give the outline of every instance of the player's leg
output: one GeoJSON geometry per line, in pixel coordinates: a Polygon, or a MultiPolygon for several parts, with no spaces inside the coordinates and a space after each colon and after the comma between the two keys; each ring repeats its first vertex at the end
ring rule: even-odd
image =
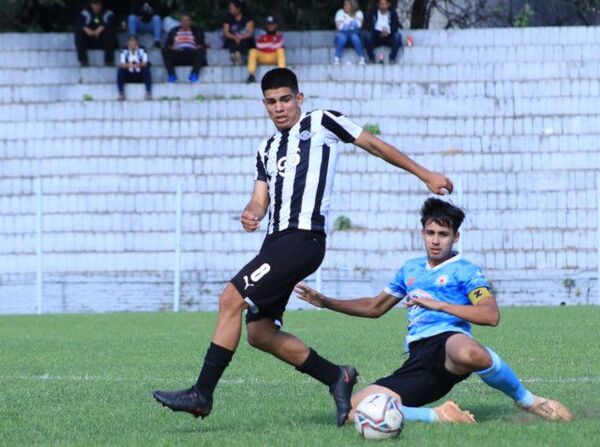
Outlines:
{"type": "Polygon", "coordinates": [[[238,345],[241,334],[242,311],[248,306],[237,290],[232,284],[229,282],[219,298],[219,309],[218,318],[212,341],[207,351],[200,374],[195,385],[188,389],[173,392],[163,391],[155,391],[154,396],[157,401],[174,411],[182,411],[190,413],[196,417],[207,417],[212,408],[212,396],[220,378],[229,364],[238,345]]]}
{"type": "Polygon", "coordinates": [[[521,409],[525,410],[551,421],[568,421],[572,420],[572,414],[564,405],[557,401],[534,395],[530,391],[526,389],[510,366],[497,354],[489,348],[484,348],[491,358],[491,365],[487,368],[476,372],[484,382],[490,386],[502,392],[514,400],[521,409]]]}
{"type": "Polygon", "coordinates": [[[274,321],[280,322],[287,298],[279,310],[275,310],[276,316],[272,318],[260,318],[260,316],[254,316],[249,312],[247,319],[248,342],[254,347],[268,353],[293,366],[299,371],[310,376],[329,387],[330,394],[332,394],[337,410],[336,422],[339,426],[343,425],[351,408],[350,398],[358,373],[353,366],[343,365],[338,365],[321,356],[314,350],[306,345],[303,341],[291,334],[280,330],[274,321]]]}
{"type": "MultiPolygon", "coordinates": [[[[445,341],[449,335],[445,334],[434,336],[411,343],[409,357],[401,367],[389,376],[377,380],[373,385],[386,389],[401,397],[403,414],[407,420],[420,421],[428,423],[439,422],[462,423],[475,423],[473,416],[468,412],[461,410],[455,402],[448,401],[434,408],[428,408],[423,406],[444,397],[453,387],[457,383],[467,377],[463,375],[452,375],[444,370],[445,350],[445,341]]],[[[367,393],[364,389],[352,402],[358,404],[367,393]]]]}
{"type": "Polygon", "coordinates": [[[526,389],[510,366],[497,354],[489,348],[483,346],[472,338],[462,334],[455,334],[446,341],[446,369],[455,374],[463,374],[475,371],[485,383],[503,393],[515,401],[518,406],[524,409],[547,419],[557,421],[566,421],[571,420],[572,416],[568,409],[558,402],[536,396],[526,389]]]}

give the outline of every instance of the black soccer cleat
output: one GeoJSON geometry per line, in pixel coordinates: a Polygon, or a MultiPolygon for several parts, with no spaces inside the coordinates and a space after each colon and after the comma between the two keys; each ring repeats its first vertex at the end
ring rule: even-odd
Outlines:
{"type": "Polygon", "coordinates": [[[200,417],[203,419],[210,414],[212,407],[212,398],[206,398],[194,387],[178,391],[162,391],[158,390],[153,393],[154,398],[160,403],[175,412],[179,411],[191,413],[196,418],[200,417]]]}
{"type": "Polygon", "coordinates": [[[329,387],[330,393],[333,397],[337,408],[336,422],[339,427],[344,426],[351,408],[351,398],[353,386],[356,384],[359,374],[355,367],[350,365],[340,365],[341,374],[337,381],[329,387]]]}

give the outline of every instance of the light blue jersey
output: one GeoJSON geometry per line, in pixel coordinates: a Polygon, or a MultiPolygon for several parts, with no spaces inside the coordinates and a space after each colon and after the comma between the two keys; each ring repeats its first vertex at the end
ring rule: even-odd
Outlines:
{"type": "MultiPolygon", "coordinates": [[[[412,259],[406,262],[393,279],[385,288],[385,292],[398,298],[409,297],[427,297],[452,304],[463,305],[474,304],[482,293],[489,296],[487,291],[490,287],[481,269],[476,265],[457,254],[436,267],[430,267],[426,257],[412,259]]],[[[408,310],[407,314],[409,322],[406,340],[407,345],[413,341],[450,331],[455,331],[471,335],[471,325],[467,321],[444,312],[431,310],[412,305],[408,310]]]]}

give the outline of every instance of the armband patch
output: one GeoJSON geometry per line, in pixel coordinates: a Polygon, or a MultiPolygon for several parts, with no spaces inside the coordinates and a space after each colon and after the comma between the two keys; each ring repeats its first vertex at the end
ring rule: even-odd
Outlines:
{"type": "Polygon", "coordinates": [[[483,299],[488,297],[492,297],[492,295],[488,288],[484,287],[480,287],[468,293],[468,298],[474,306],[476,304],[483,299]]]}

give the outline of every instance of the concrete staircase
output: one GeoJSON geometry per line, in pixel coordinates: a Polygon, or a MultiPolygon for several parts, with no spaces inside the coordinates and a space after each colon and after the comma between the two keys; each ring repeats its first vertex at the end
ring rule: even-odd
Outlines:
{"type": "MultiPolygon", "coordinates": [[[[128,102],[116,102],[115,69],[102,66],[100,52],[91,52],[92,67],[79,68],[70,34],[0,34],[0,313],[27,313],[35,311],[36,231],[36,185],[42,182],[44,242],[44,312],[116,311],[169,309],[172,303],[176,190],[182,187],[182,309],[215,309],[216,297],[226,281],[258,250],[263,234],[243,234],[237,219],[252,190],[254,153],[261,138],[274,131],[262,108],[259,84],[243,84],[247,73],[244,67],[232,67],[216,33],[210,33],[209,66],[202,70],[199,84],[187,83],[188,68],[177,68],[181,82],[167,85],[159,51],[152,49],[154,101],[143,101],[143,86],[127,85],[128,102]]],[[[383,138],[415,157],[420,163],[451,175],[459,189],[453,200],[467,209],[462,246],[466,256],[483,265],[502,304],[598,303],[597,267],[598,183],[600,138],[600,30],[595,28],[534,28],[412,32],[416,45],[405,50],[397,65],[357,66],[353,50],[346,50],[342,67],[331,66],[333,32],[286,33],[288,65],[297,72],[307,99],[305,107],[341,110],[361,124],[378,124],[383,138]]],[[[420,182],[349,145],[341,155],[333,200],[332,223],[340,214],[350,218],[355,229],[330,233],[322,273],[324,292],[348,297],[379,292],[405,259],[422,253],[416,212],[427,194],[420,182]]]]}

